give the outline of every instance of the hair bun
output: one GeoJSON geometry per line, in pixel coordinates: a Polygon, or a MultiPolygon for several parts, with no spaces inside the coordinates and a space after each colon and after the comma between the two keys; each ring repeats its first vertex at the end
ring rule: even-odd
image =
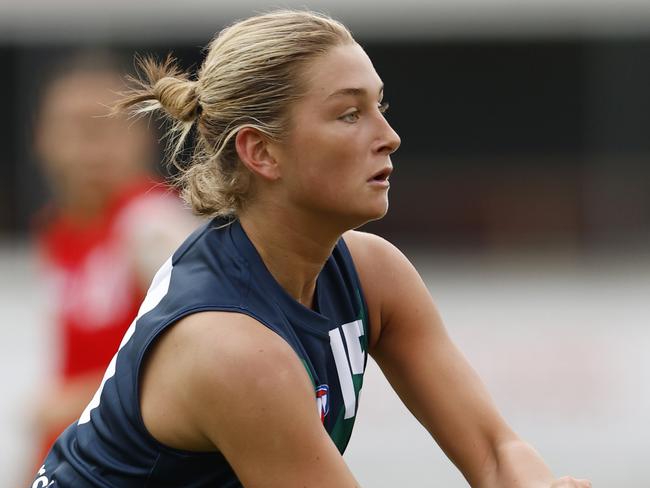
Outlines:
{"type": "Polygon", "coordinates": [[[199,96],[197,82],[181,78],[170,76],[165,76],[157,81],[153,87],[153,93],[163,109],[171,116],[176,119],[183,122],[190,122],[196,120],[200,112],[199,96]]]}

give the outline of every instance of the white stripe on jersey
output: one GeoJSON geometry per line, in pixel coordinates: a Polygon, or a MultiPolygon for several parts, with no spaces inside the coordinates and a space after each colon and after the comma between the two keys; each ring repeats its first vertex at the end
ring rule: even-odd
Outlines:
{"type": "Polygon", "coordinates": [[[137,320],[157,306],[169,290],[172,268],[172,257],[170,257],[161,267],[153,278],[152,283],[140,308],[137,316],[131,324],[125,334],[116,353],[113,357],[105,373],[100,386],[90,402],[81,415],[78,422],[79,425],[89,422],[91,410],[99,406],[101,394],[107,380],[115,374],[117,356],[120,350],[130,339],[135,331],[137,320]]]}

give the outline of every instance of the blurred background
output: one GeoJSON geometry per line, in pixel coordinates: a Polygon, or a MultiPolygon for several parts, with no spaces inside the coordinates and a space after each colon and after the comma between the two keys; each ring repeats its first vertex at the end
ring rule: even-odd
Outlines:
{"type": "MultiPolygon", "coordinates": [[[[650,418],[650,145],[650,2],[633,0],[442,0],[283,2],[241,1],[130,2],[119,0],[97,4],[75,0],[6,0],[0,4],[0,90],[4,104],[0,127],[0,302],[4,314],[0,326],[0,376],[6,393],[0,402],[0,471],[8,486],[17,486],[27,466],[31,439],[24,413],[26,402],[36,401],[30,393],[48,380],[53,333],[44,306],[49,297],[37,270],[33,233],[34,217],[51,197],[34,146],[33,129],[45,74],[78,48],[116,52],[126,71],[132,69],[134,53],[174,54],[187,69],[200,65],[203,47],[217,31],[235,19],[277,6],[307,7],[328,13],[347,24],[370,55],[386,86],[390,122],[403,139],[394,159],[390,213],[382,220],[366,227],[398,244],[420,269],[451,333],[488,386],[505,417],[521,435],[538,448],[556,474],[589,477],[597,487],[650,487],[650,418]]],[[[346,456],[363,486],[467,486],[460,475],[400,404],[371,363],[357,428],[346,456]]]]}

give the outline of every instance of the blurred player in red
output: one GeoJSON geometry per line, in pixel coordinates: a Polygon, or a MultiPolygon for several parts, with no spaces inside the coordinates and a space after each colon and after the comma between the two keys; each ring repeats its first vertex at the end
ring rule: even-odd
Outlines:
{"type": "Polygon", "coordinates": [[[156,179],[152,172],[155,139],[145,123],[128,121],[119,117],[106,117],[107,107],[114,102],[123,85],[123,69],[107,54],[78,55],[59,67],[45,86],[38,112],[34,136],[35,148],[52,191],[53,199],[37,220],[37,231],[44,279],[48,287],[48,299],[53,306],[52,324],[57,344],[47,351],[56,364],[38,395],[34,421],[40,445],[37,460],[41,461],[60,432],[80,414],[99,385],[102,375],[125,331],[133,320],[153,274],[197,223],[182,206],[176,195],[156,179]]]}

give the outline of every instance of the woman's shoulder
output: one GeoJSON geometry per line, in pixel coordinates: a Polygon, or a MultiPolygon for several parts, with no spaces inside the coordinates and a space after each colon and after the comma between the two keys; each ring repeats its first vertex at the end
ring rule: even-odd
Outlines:
{"type": "MultiPolygon", "coordinates": [[[[259,365],[263,371],[271,364],[283,364],[294,357],[292,349],[282,338],[249,314],[241,312],[227,311],[204,311],[189,315],[178,322],[172,330],[173,342],[185,346],[178,349],[192,351],[191,360],[208,365],[206,372],[216,371],[209,365],[211,361],[225,362],[234,366],[238,372],[242,374],[242,363],[255,370],[259,365]],[[250,354],[255,352],[260,354],[250,354]]],[[[220,371],[224,372],[224,364],[220,371]]]]}
{"type": "Polygon", "coordinates": [[[343,238],[350,251],[356,266],[360,272],[370,272],[382,274],[410,263],[403,253],[399,249],[399,248],[384,238],[374,234],[360,231],[353,230],[344,233],[343,238]]]}
{"type": "MultiPolygon", "coordinates": [[[[290,411],[288,402],[296,397],[303,397],[309,393],[309,377],[304,367],[289,345],[277,335],[246,314],[229,312],[206,311],[189,315],[181,319],[153,344],[141,377],[141,408],[147,429],[159,441],[178,449],[189,450],[210,450],[218,446],[217,434],[232,423],[246,425],[245,421],[237,419],[240,413],[245,415],[255,409],[273,408],[274,402],[278,402],[284,411],[290,411]],[[170,422],[168,415],[186,422],[170,422]]],[[[262,420],[265,415],[256,415],[262,420]]]]}
{"type": "Polygon", "coordinates": [[[304,377],[308,379],[307,372],[289,344],[250,315],[243,313],[212,311],[194,313],[182,319],[172,328],[169,335],[163,338],[162,346],[166,351],[168,374],[163,377],[175,374],[179,385],[184,384],[195,393],[212,391],[219,395],[223,394],[224,388],[232,392],[236,390],[243,394],[242,389],[259,393],[270,394],[265,388],[284,390],[291,387],[291,381],[304,377]],[[287,377],[292,380],[286,384],[287,377]],[[266,385],[262,393],[262,385],[266,385]]]}
{"type": "Polygon", "coordinates": [[[420,280],[417,272],[403,253],[394,245],[384,238],[370,233],[357,231],[348,231],[342,236],[348,247],[361,283],[369,314],[371,330],[371,350],[381,335],[383,325],[393,313],[395,308],[403,305],[403,300],[396,300],[395,296],[408,296],[410,290],[417,285],[420,280]]]}

